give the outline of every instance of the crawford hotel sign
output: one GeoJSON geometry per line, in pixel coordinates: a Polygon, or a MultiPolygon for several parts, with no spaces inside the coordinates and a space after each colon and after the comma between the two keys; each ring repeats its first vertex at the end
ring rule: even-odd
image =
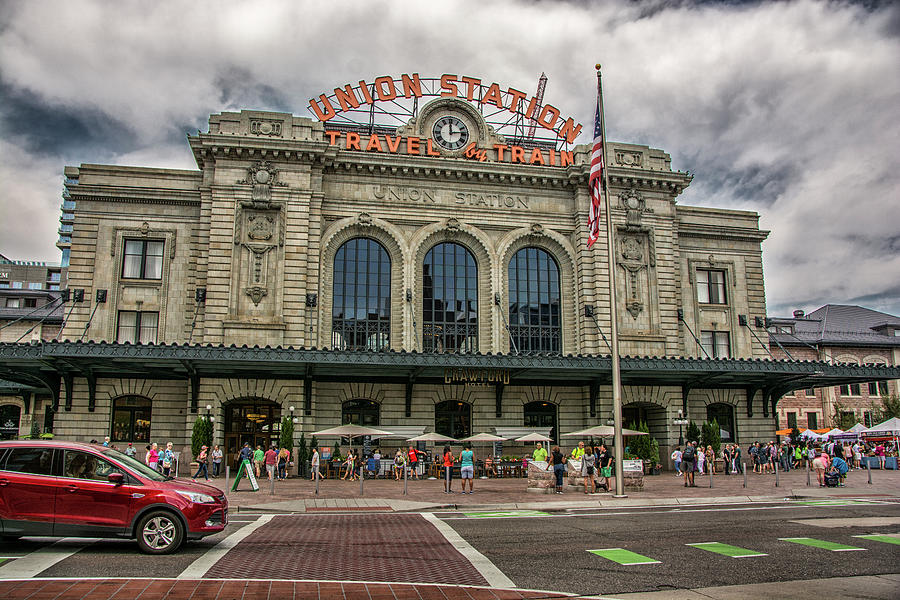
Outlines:
{"type": "MultiPolygon", "coordinates": [[[[573,153],[570,149],[583,128],[570,117],[564,117],[554,105],[542,102],[542,88],[534,95],[496,83],[487,83],[476,77],[445,74],[437,78],[423,78],[416,74],[402,74],[399,79],[381,75],[369,83],[364,80],[334,88],[331,94],[323,93],[309,101],[309,109],[325,126],[325,137],[328,144],[345,150],[430,157],[451,156],[476,161],[556,167],[566,167],[573,164],[573,153]],[[342,128],[342,124],[359,123],[367,117],[370,125],[368,133],[342,128]],[[425,97],[437,98],[418,111],[418,100],[425,97]],[[400,102],[412,103],[412,111],[404,110],[400,102]],[[538,127],[544,135],[534,135],[538,127]]],[[[518,199],[492,199],[495,204],[512,207],[523,204],[518,199]]],[[[472,203],[472,198],[456,198],[457,203],[472,203]]],[[[489,204],[489,199],[476,199],[477,203],[489,204]]],[[[421,192],[418,197],[427,200],[426,192],[421,192]]]]}

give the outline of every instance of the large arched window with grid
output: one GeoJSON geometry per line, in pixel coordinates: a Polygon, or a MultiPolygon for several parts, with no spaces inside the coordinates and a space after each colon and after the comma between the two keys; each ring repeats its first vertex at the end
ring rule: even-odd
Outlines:
{"type": "Polygon", "coordinates": [[[423,347],[426,352],[474,352],[478,350],[477,335],[477,265],[471,252],[460,244],[449,242],[438,244],[429,250],[425,257],[423,267],[423,347]]]}
{"type": "Polygon", "coordinates": [[[354,238],[344,243],[335,254],[333,274],[332,345],[334,349],[360,350],[387,350],[390,343],[390,299],[391,264],[388,252],[381,244],[369,238],[354,238]]]}
{"type": "Polygon", "coordinates": [[[515,346],[509,350],[522,353],[534,353],[539,352],[560,353],[561,347],[560,299],[559,267],[551,254],[541,248],[529,247],[518,251],[511,259],[508,268],[509,304],[509,323],[511,336],[515,346]]]}

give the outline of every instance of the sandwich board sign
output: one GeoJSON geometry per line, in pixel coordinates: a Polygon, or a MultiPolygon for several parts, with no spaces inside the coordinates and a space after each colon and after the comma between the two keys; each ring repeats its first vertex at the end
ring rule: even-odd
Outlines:
{"type": "Polygon", "coordinates": [[[239,466],[231,491],[238,491],[237,489],[240,481],[246,474],[251,486],[251,491],[259,491],[259,486],[249,460],[244,459],[239,466]]]}

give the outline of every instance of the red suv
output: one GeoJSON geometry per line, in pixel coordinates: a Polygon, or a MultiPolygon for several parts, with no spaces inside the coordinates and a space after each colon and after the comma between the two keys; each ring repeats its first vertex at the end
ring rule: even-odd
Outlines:
{"type": "Polygon", "coordinates": [[[176,551],[186,539],[197,539],[222,531],[227,523],[227,501],[223,493],[215,487],[166,477],[133,458],[110,448],[83,443],[43,441],[0,442],[0,536],[5,540],[34,535],[64,537],[134,537],[143,553],[166,554],[176,551]]]}

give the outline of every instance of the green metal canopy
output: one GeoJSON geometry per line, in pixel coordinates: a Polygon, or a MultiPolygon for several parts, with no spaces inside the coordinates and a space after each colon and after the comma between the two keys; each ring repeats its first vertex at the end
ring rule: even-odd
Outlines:
{"type": "MultiPolygon", "coordinates": [[[[20,384],[41,387],[52,393],[58,404],[62,381],[69,405],[73,377],[87,378],[89,389],[89,408],[94,406],[94,390],[98,378],[182,379],[192,382],[191,406],[195,411],[200,378],[300,379],[310,385],[313,381],[332,382],[362,381],[407,384],[407,406],[411,400],[411,389],[414,384],[481,385],[496,387],[499,403],[505,386],[590,386],[592,415],[600,387],[611,383],[611,356],[605,355],[500,354],[469,354],[356,351],[299,348],[160,344],[133,345],[129,344],[60,341],[31,344],[0,343],[0,378],[20,384]]],[[[827,362],[747,359],[708,359],[673,357],[620,357],[622,385],[677,386],[685,392],[700,388],[746,389],[750,416],[755,393],[762,392],[762,408],[765,416],[781,396],[793,390],[900,378],[900,366],[833,364],[827,362]]],[[[311,407],[307,392],[307,415],[311,407]]]]}

